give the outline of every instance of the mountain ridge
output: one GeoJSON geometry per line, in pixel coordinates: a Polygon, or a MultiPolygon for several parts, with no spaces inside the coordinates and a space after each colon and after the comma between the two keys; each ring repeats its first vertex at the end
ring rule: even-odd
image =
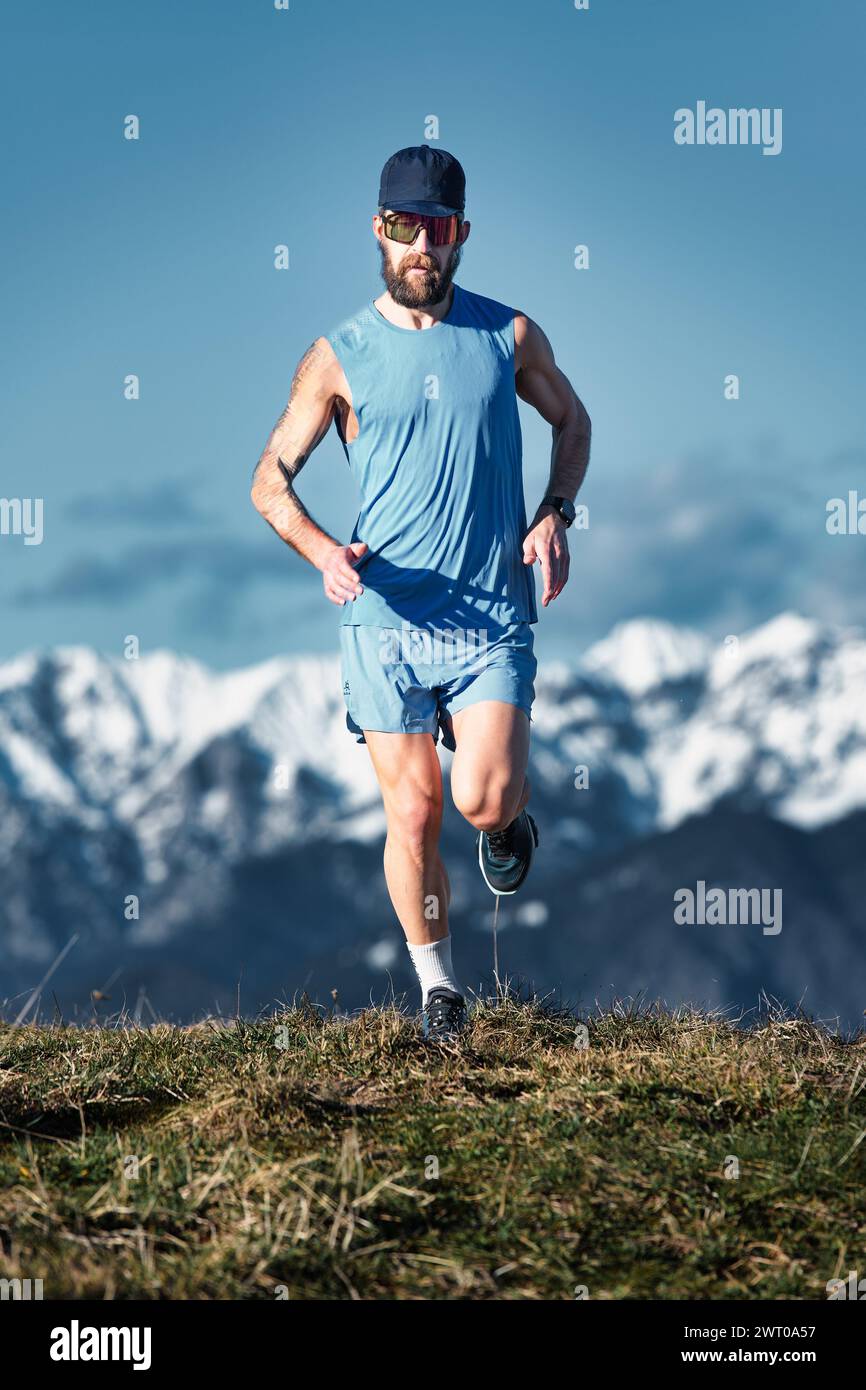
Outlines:
{"type": "MultiPolygon", "coordinates": [[[[6,890],[0,907],[2,995],[34,981],[75,929],[83,939],[65,978],[93,976],[102,958],[123,958],[130,970],[146,955],[187,958],[189,941],[212,943],[212,980],[222,994],[242,955],[274,972],[285,942],[286,982],[326,967],[330,952],[351,956],[359,990],[374,960],[384,981],[388,965],[410,983],[380,869],[385,820],[368,753],[346,731],[337,656],[276,657],[235,672],[215,673],[191,658],[161,650],[128,662],[77,646],[19,656],[0,667],[0,860],[6,890]],[[237,916],[250,918],[246,936],[236,931],[237,916]],[[319,912],[310,867],[320,875],[319,912]],[[232,959],[221,960],[221,943],[231,942],[232,959]],[[359,950],[350,937],[354,923],[363,940],[359,950]],[[305,884],[293,895],[292,872],[305,884]]],[[[696,824],[707,843],[704,877],[740,883],[750,854],[726,830],[724,852],[711,846],[726,816],[743,817],[780,874],[774,823],[846,842],[866,805],[866,642],[859,633],[784,614],[748,633],[713,644],[704,635],[655,620],[630,620],[587,651],[581,664],[545,663],[538,674],[530,773],[543,842],[533,877],[505,926],[527,938],[520,967],[540,958],[562,895],[580,903],[586,921],[609,920],[603,897],[593,905],[579,887],[613,856],[630,860],[637,887],[609,889],[609,906],[633,914],[652,901],[653,935],[668,941],[664,904],[679,885],[653,875],[645,846],[655,842],[670,877],[678,857],[702,870],[683,828],[696,824]]],[[[472,832],[447,804],[442,841],[454,889],[454,921],[484,922],[489,908],[471,859],[472,832]]],[[[837,928],[822,921],[843,954],[856,949],[856,896],[849,897],[837,928]]],[[[569,991],[583,978],[574,959],[557,960],[550,955],[550,982],[569,991]]],[[[619,942],[619,976],[635,983],[627,962],[645,958],[637,943],[619,942]]],[[[822,998],[835,1008],[830,973],[823,972],[822,998]]],[[[352,995],[352,970],[339,969],[341,987],[352,995]]],[[[779,971],[765,952],[778,978],[797,978],[807,968],[779,971]]],[[[595,962],[607,970],[603,940],[596,939],[595,962]]],[[[843,986],[838,997],[849,1010],[858,1002],[843,986]]],[[[820,895],[809,890],[810,912],[819,913],[820,895]]],[[[804,938],[795,952],[807,962],[810,948],[804,938]]]]}

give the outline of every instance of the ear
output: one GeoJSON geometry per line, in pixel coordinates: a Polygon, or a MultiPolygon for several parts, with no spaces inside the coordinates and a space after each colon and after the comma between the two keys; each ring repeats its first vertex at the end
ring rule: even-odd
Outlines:
{"type": "Polygon", "coordinates": [[[470,231],[471,223],[467,220],[462,223],[460,236],[458,244],[463,244],[468,237],[470,231]]]}

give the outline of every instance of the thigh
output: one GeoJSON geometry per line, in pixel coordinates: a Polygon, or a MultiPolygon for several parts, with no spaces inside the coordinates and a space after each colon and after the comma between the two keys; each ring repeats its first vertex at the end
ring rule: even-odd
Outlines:
{"type": "Polygon", "coordinates": [[[426,733],[393,733],[364,729],[364,737],[383,796],[387,814],[405,814],[410,806],[416,808],[426,802],[441,809],[443,796],[441,767],[432,734],[426,733]]]}
{"type": "Polygon", "coordinates": [[[530,737],[530,720],[525,711],[516,705],[496,700],[485,700],[469,705],[451,716],[456,745],[450,776],[453,797],[459,805],[465,792],[471,798],[480,787],[491,786],[517,797],[522,789],[528,764],[530,737]]]}

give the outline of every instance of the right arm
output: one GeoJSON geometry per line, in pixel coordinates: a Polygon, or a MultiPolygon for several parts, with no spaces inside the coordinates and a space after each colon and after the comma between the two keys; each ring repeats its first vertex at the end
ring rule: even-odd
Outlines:
{"type": "Polygon", "coordinates": [[[340,398],[343,375],[340,364],[327,339],[318,338],[307,351],[296,369],[287,406],[272,432],[254,472],[251,495],[254,506],[283,541],[322,572],[326,596],[339,606],[363,591],[352,563],[368,549],[361,541],[344,547],[314,522],[295,491],[295,479],[308,458],[327,433],[340,398]]]}

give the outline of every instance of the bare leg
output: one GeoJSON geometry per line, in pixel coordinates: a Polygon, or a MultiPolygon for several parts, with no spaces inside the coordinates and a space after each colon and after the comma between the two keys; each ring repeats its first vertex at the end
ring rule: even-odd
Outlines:
{"type": "Polygon", "coordinates": [[[529,801],[530,787],[526,774],[529,753],[530,725],[526,712],[502,701],[482,701],[454,714],[452,722],[457,746],[451,769],[451,791],[455,806],[475,828],[485,831],[501,829],[512,822],[529,801]]]}
{"type": "Polygon", "coordinates": [[[451,888],[438,851],[443,801],[441,766],[431,734],[388,733],[364,730],[364,734],[383,797],[387,823],[387,835],[384,858],[385,876],[391,900],[408,942],[414,945],[423,945],[442,940],[448,933],[448,906],[451,888]]]}

